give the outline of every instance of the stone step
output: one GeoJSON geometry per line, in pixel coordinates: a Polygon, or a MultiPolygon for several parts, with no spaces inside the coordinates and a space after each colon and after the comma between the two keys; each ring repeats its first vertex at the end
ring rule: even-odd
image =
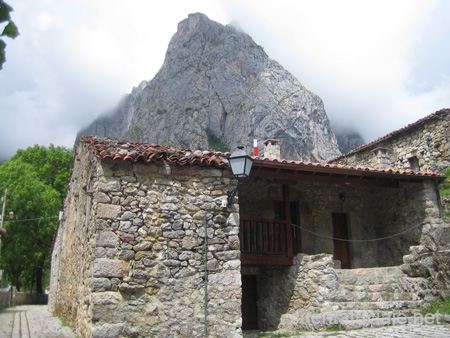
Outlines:
{"type": "MultiPolygon", "coordinates": [[[[364,300],[408,300],[423,299],[424,297],[433,295],[433,285],[425,278],[415,278],[409,277],[402,273],[400,267],[390,267],[388,268],[383,268],[361,269],[336,271],[340,288],[338,296],[345,296],[343,300],[355,300],[359,301],[364,300]],[[383,271],[387,273],[384,276],[383,271]]],[[[434,293],[435,296],[439,293],[434,293]]]]}
{"type": "Polygon", "coordinates": [[[404,274],[401,269],[401,266],[391,266],[389,267],[380,267],[366,268],[344,269],[335,269],[336,273],[343,274],[349,274],[363,276],[367,276],[369,275],[374,276],[383,275],[381,276],[398,275],[404,275],[404,274]]]}
{"type": "Polygon", "coordinates": [[[309,328],[322,329],[333,326],[338,325],[344,330],[352,330],[371,327],[378,327],[394,325],[416,324],[417,325],[430,324],[436,321],[444,323],[446,318],[441,315],[425,315],[419,310],[414,309],[396,310],[331,310],[331,312],[329,307],[321,309],[325,312],[320,313],[308,314],[301,318],[302,322],[309,328]]]}
{"type": "Polygon", "coordinates": [[[383,283],[368,283],[350,284],[340,283],[341,287],[345,289],[350,291],[363,292],[381,292],[385,291],[396,292],[413,292],[417,291],[433,289],[434,286],[426,279],[422,278],[417,278],[407,277],[404,279],[400,279],[396,281],[387,281],[383,283]]]}
{"type": "Polygon", "coordinates": [[[410,291],[411,292],[403,291],[398,292],[396,291],[350,291],[345,289],[341,289],[331,298],[335,301],[344,302],[354,301],[352,302],[380,301],[411,301],[420,300],[431,301],[435,299],[441,294],[438,290],[434,290],[430,289],[426,290],[410,291]]]}
{"type": "Polygon", "coordinates": [[[402,272],[400,267],[396,266],[396,267],[375,268],[355,269],[341,269],[335,270],[339,281],[341,284],[350,285],[360,285],[379,284],[394,283],[406,278],[406,279],[411,278],[402,272]]]}
{"type": "Polygon", "coordinates": [[[347,277],[343,278],[339,275],[338,278],[339,284],[352,286],[353,285],[365,285],[390,284],[430,284],[426,278],[418,277],[410,277],[404,276],[392,277],[378,278],[376,279],[371,277],[351,278],[347,277]]]}
{"type": "Polygon", "coordinates": [[[412,278],[403,273],[400,266],[392,267],[336,270],[335,269],[339,284],[339,288],[332,298],[325,305],[322,316],[330,316],[329,310],[332,316],[338,316],[340,320],[338,324],[345,330],[392,325],[411,323],[412,320],[423,321],[423,317],[413,317],[421,311],[416,309],[432,302],[446,292],[442,290],[436,290],[427,278],[412,278]]]}
{"type": "Polygon", "coordinates": [[[355,330],[365,328],[374,327],[372,328],[378,327],[391,326],[412,324],[417,325],[430,324],[435,322],[436,318],[433,317],[435,316],[427,317],[418,314],[415,316],[407,316],[403,314],[399,313],[389,313],[384,316],[376,317],[361,317],[361,319],[347,320],[341,320],[339,324],[343,330],[355,330]]]}
{"type": "Polygon", "coordinates": [[[382,311],[405,310],[417,309],[427,302],[423,300],[393,300],[389,301],[365,301],[361,302],[355,301],[339,301],[329,302],[326,306],[336,310],[363,310],[382,311]]]}

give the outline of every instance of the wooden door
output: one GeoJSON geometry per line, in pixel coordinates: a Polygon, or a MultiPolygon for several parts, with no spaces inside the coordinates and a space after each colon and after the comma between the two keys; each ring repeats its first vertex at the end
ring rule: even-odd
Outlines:
{"type": "MultiPolygon", "coordinates": [[[[332,213],[333,233],[333,238],[342,239],[349,239],[348,231],[347,214],[343,213],[332,213]]],[[[341,260],[341,269],[350,269],[351,265],[350,263],[349,242],[347,241],[333,240],[334,248],[334,260],[341,260]]]]}
{"type": "Polygon", "coordinates": [[[242,303],[241,307],[242,313],[242,330],[254,330],[258,328],[257,319],[257,294],[256,275],[242,275],[242,303]]]}

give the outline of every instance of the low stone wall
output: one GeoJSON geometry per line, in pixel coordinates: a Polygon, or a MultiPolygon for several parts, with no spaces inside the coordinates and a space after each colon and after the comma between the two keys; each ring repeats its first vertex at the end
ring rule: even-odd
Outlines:
{"type": "Polygon", "coordinates": [[[274,330],[279,326],[281,315],[287,312],[290,303],[294,293],[298,272],[298,264],[294,264],[293,266],[260,266],[257,278],[258,312],[258,328],[265,331],[274,330]]]}
{"type": "Polygon", "coordinates": [[[38,294],[30,293],[18,292],[14,290],[13,294],[12,303],[14,305],[26,305],[30,304],[35,305],[43,305],[48,303],[48,295],[44,294],[38,294]]]}
{"type": "Polygon", "coordinates": [[[0,289],[0,309],[15,305],[39,304],[47,304],[48,300],[48,296],[44,294],[44,295],[33,294],[31,293],[17,292],[14,287],[8,286],[0,289]]]}
{"type": "Polygon", "coordinates": [[[1,288],[0,289],[0,309],[5,308],[11,306],[12,290],[13,289],[9,286],[1,288]]]}
{"type": "Polygon", "coordinates": [[[431,219],[424,225],[420,245],[412,246],[409,255],[404,256],[404,263],[401,268],[406,274],[412,277],[418,276],[423,277],[431,277],[436,285],[439,289],[450,290],[450,218],[441,218],[437,219],[431,219]]]}
{"type": "Polygon", "coordinates": [[[297,275],[294,286],[294,291],[290,300],[289,305],[285,312],[281,317],[278,329],[282,330],[291,331],[302,329],[309,330],[318,328],[312,326],[312,323],[304,320],[308,315],[322,312],[327,309],[327,304],[331,301],[338,290],[340,285],[334,267],[334,262],[331,255],[324,254],[312,255],[313,256],[298,254],[294,261],[294,266],[290,269],[297,275]]]}

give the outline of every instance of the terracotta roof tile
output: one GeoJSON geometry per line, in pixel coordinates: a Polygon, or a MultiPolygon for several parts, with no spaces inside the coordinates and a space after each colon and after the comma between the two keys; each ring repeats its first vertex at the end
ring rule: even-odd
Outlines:
{"type": "MultiPolygon", "coordinates": [[[[169,146],[165,146],[119,140],[114,140],[109,138],[90,136],[83,136],[80,141],[90,144],[93,148],[97,157],[103,159],[108,159],[150,163],[151,162],[160,162],[164,160],[177,165],[207,166],[221,168],[229,168],[228,158],[232,154],[220,152],[185,149],[169,146]]],[[[431,177],[441,179],[446,176],[435,173],[425,173],[408,170],[401,171],[392,169],[379,169],[363,167],[357,167],[331,163],[315,163],[291,160],[275,159],[253,156],[256,165],[264,166],[265,163],[282,168],[286,166],[302,169],[306,168],[310,171],[317,171],[322,168],[331,169],[337,173],[347,171],[364,172],[368,174],[394,174],[402,176],[431,177]]]]}
{"type": "Polygon", "coordinates": [[[354,149],[347,153],[330,160],[328,163],[331,163],[354,154],[361,150],[362,150],[376,144],[394,136],[401,134],[410,130],[428,121],[441,115],[441,114],[445,114],[450,113],[450,108],[445,108],[447,109],[442,109],[423,118],[402,128],[392,132],[375,140],[360,146],[354,149]]]}
{"type": "Polygon", "coordinates": [[[115,140],[103,137],[83,136],[81,139],[82,142],[90,144],[93,148],[96,156],[102,159],[122,160],[136,162],[144,162],[149,163],[164,160],[174,164],[183,165],[211,166],[225,168],[229,167],[228,161],[229,153],[183,149],[171,146],[163,146],[159,145],[125,141],[121,140],[115,140]]]}
{"type": "Polygon", "coordinates": [[[415,172],[409,169],[407,170],[398,170],[390,168],[386,169],[382,169],[365,167],[361,167],[349,166],[340,164],[326,163],[316,163],[297,161],[289,161],[273,159],[258,157],[253,157],[255,160],[256,165],[264,165],[264,162],[271,163],[269,164],[275,163],[282,167],[284,163],[297,165],[300,167],[308,167],[312,171],[316,170],[313,168],[324,168],[335,169],[336,174],[337,173],[345,171],[355,171],[355,173],[359,173],[364,172],[370,174],[393,174],[398,176],[413,176],[419,178],[432,178],[443,179],[447,176],[437,173],[431,172],[415,172]]]}

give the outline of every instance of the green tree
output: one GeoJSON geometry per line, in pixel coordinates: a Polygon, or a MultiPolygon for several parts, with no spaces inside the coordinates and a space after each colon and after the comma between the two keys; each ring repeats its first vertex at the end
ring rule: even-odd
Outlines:
{"type": "Polygon", "coordinates": [[[3,242],[0,259],[3,267],[11,278],[14,285],[20,290],[22,284],[31,290],[35,290],[39,293],[43,293],[43,278],[45,273],[49,268],[49,262],[51,247],[58,220],[58,213],[61,208],[70,171],[72,154],[63,148],[34,146],[24,150],[19,150],[10,161],[4,162],[0,167],[0,191],[8,188],[6,211],[13,210],[15,215],[14,220],[5,221],[5,226],[7,233],[3,242]],[[35,164],[27,163],[36,160],[35,164]],[[49,172],[53,174],[49,176],[49,172]]]}
{"type": "MultiPolygon", "coordinates": [[[[10,14],[13,10],[13,8],[7,4],[2,0],[0,0],[0,24],[7,23],[4,28],[1,36],[6,36],[10,38],[15,39],[19,34],[17,27],[11,19],[10,14]]],[[[0,39],[0,71],[2,68],[3,64],[6,60],[5,53],[6,44],[3,39],[0,39]]]]}
{"type": "Polygon", "coordinates": [[[15,161],[20,160],[31,165],[41,180],[54,188],[60,193],[63,200],[67,191],[67,184],[70,176],[71,166],[73,159],[73,155],[71,151],[63,147],[55,147],[52,143],[48,148],[44,146],[35,145],[24,150],[19,149],[11,159],[11,161],[15,161]]]}
{"type": "Polygon", "coordinates": [[[440,183],[439,187],[440,191],[441,201],[443,209],[444,217],[450,217],[450,167],[443,171],[443,174],[447,176],[447,177],[444,181],[440,183]]]}

